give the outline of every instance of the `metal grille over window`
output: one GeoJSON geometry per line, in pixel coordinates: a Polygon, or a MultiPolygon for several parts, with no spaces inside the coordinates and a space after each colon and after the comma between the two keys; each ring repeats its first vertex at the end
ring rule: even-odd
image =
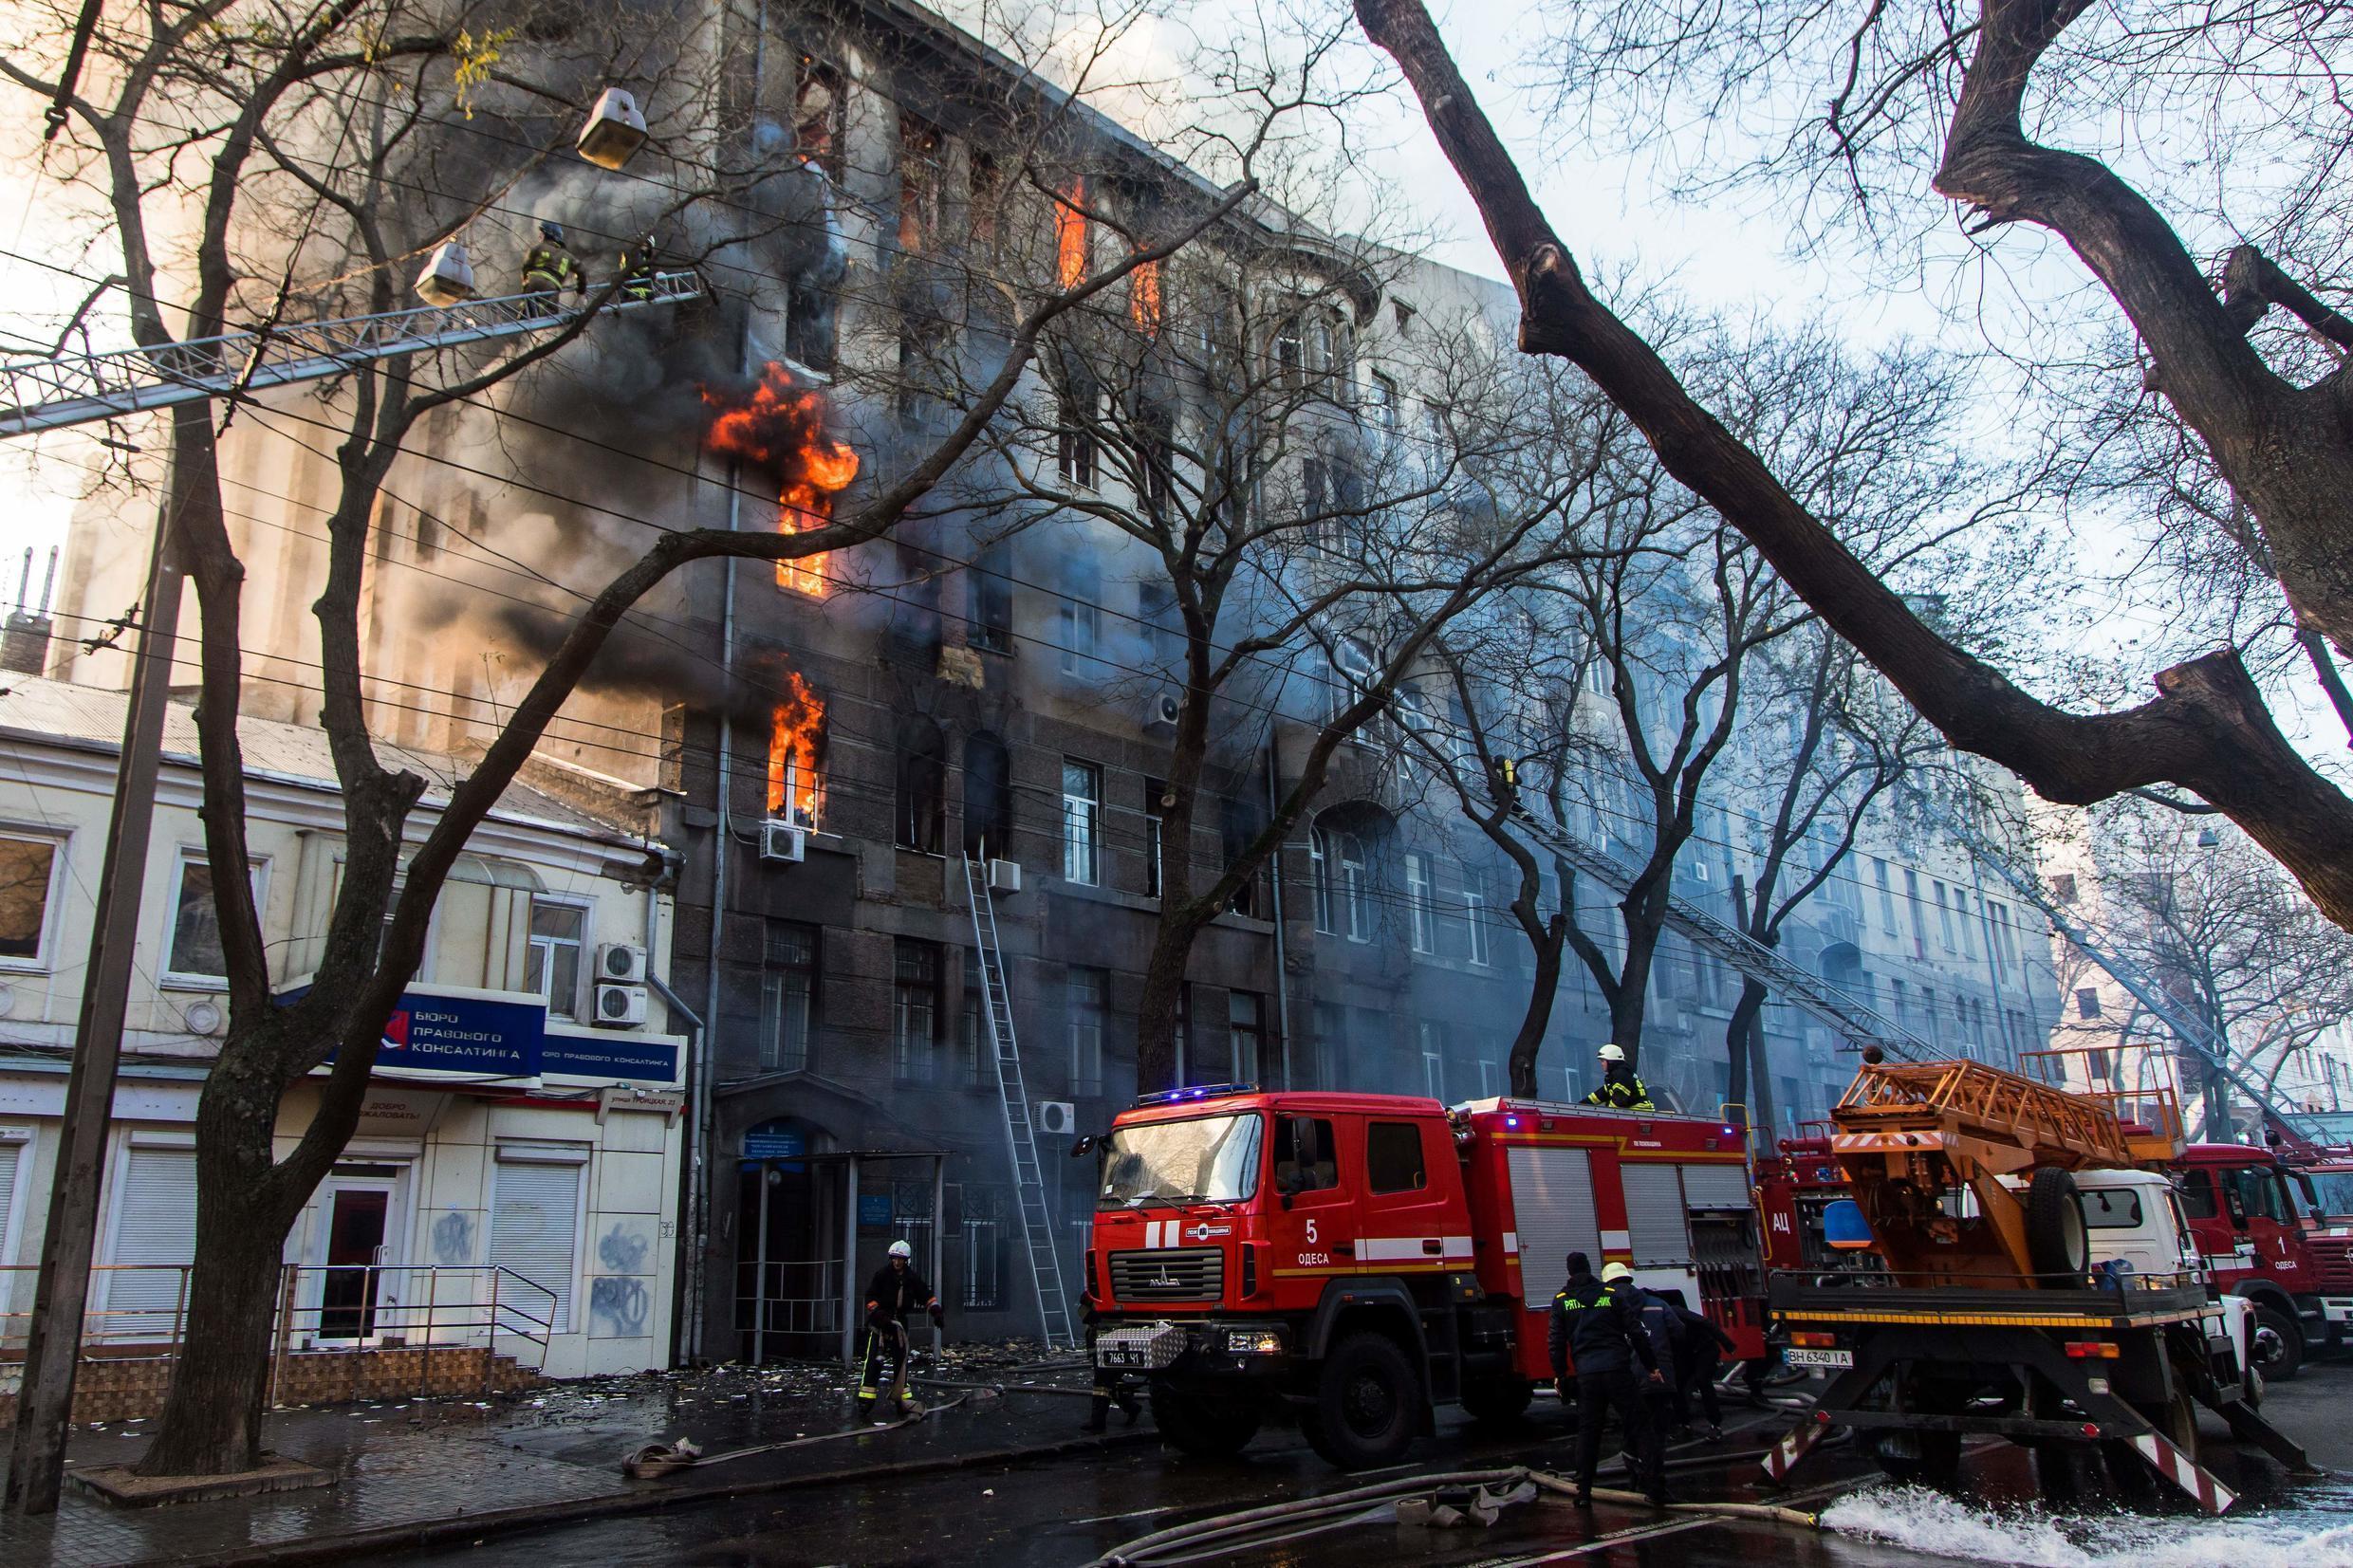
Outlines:
{"type": "Polygon", "coordinates": [[[577,1251],[582,1179],[585,1165],[553,1155],[544,1160],[501,1150],[497,1164],[489,1261],[493,1266],[510,1271],[497,1280],[501,1331],[541,1336],[568,1332],[577,1251]]]}
{"type": "Polygon", "coordinates": [[[1570,1250],[1583,1251],[1598,1268],[1601,1256],[1600,1237],[1594,1212],[1589,1153],[1584,1150],[1511,1146],[1507,1151],[1526,1301],[1529,1310],[1545,1310],[1566,1282],[1566,1256],[1570,1250]]]}
{"type": "Polygon", "coordinates": [[[139,1147],[132,1146],[121,1171],[123,1186],[109,1261],[116,1266],[106,1272],[104,1334],[111,1338],[161,1339],[172,1335],[181,1297],[181,1266],[192,1262],[195,1211],[195,1151],[188,1148],[139,1147]]]}
{"type": "Polygon", "coordinates": [[[1674,1165],[1622,1162],[1621,1170],[1634,1264],[1686,1264],[1693,1258],[1679,1169],[1674,1165]]]}

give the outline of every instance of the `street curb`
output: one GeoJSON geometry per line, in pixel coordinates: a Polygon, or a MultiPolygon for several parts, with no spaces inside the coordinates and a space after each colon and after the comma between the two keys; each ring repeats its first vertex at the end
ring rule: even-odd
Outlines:
{"type": "Polygon", "coordinates": [[[267,1568],[351,1559],[356,1556],[476,1542],[491,1535],[513,1534],[536,1528],[629,1517],[726,1499],[941,1472],[1158,1442],[1158,1431],[1144,1430],[869,1466],[815,1473],[689,1487],[664,1487],[515,1507],[321,1537],[309,1537],[213,1553],[127,1559],[114,1568],[267,1568]]]}

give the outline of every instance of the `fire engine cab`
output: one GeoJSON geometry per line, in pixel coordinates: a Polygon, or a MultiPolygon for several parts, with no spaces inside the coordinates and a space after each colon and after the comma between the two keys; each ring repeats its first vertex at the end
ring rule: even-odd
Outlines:
{"type": "Polygon", "coordinates": [[[1479,1100],[1449,1110],[1431,1098],[1219,1086],[1145,1097],[1097,1145],[1102,1171],[1084,1277],[1098,1313],[1093,1351],[1099,1366],[1144,1374],[1162,1437],[1187,1452],[1236,1452],[1269,1418],[1296,1420],[1318,1453],[1344,1468],[1387,1465],[1432,1427],[1436,1404],[1456,1403],[1477,1420],[1509,1421],[1525,1410],[1537,1384],[1549,1378],[1547,1317],[1571,1251],[1630,1264],[1644,1289],[1677,1291],[1732,1333],[1744,1357],[1762,1355],[1762,1282],[1742,1131],[1714,1119],[1508,1099],[1479,1100]]]}

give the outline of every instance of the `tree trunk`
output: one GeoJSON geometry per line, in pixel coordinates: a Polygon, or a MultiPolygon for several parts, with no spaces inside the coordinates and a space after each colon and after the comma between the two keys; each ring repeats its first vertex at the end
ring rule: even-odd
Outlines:
{"type": "Polygon", "coordinates": [[[1642,1032],[1646,1017],[1648,983],[1660,935],[1659,923],[1644,920],[1622,909],[1627,941],[1626,955],[1619,969],[1617,989],[1608,997],[1612,1041],[1624,1050],[1628,1071],[1639,1071],[1642,1032]]]}
{"type": "Polygon", "coordinates": [[[1179,994],[1195,940],[1211,916],[1194,915],[1187,910],[1164,905],[1145,968],[1137,1026],[1136,1066],[1138,1094],[1158,1092],[1178,1087],[1175,1032],[1179,994]]]}
{"type": "Polygon", "coordinates": [[[222,1065],[207,1083],[199,1112],[196,1229],[182,1344],[155,1441],[138,1467],[140,1475],[214,1475],[253,1468],[261,1462],[262,1428],[283,1247],[291,1218],[269,1175],[279,1098],[274,1083],[234,1073],[230,1059],[238,1044],[224,1044],[222,1065]]]}
{"type": "Polygon", "coordinates": [[[1760,1005],[1748,1029],[1747,1052],[1753,1100],[1751,1123],[1770,1131],[1774,1123],[1775,1110],[1772,1094],[1769,1056],[1760,1005]]]}
{"type": "Polygon", "coordinates": [[[1566,924],[1566,913],[1556,913],[1544,929],[1544,939],[1532,943],[1535,966],[1530,997],[1508,1058],[1510,1092],[1517,1098],[1539,1097],[1536,1073],[1541,1045],[1547,1034],[1561,978],[1566,924]]]}
{"type": "Polygon", "coordinates": [[[1751,1067],[1751,1028],[1759,1022],[1767,994],[1765,987],[1752,977],[1744,976],[1741,990],[1726,1028],[1728,1077],[1726,1098],[1729,1102],[1748,1106],[1751,1067]]]}

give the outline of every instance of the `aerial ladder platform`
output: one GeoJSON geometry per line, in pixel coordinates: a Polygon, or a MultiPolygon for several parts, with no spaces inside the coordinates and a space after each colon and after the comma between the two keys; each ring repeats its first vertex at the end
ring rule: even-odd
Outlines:
{"type": "Polygon", "coordinates": [[[623,313],[696,299],[705,291],[693,271],[659,273],[643,298],[614,297],[600,304],[584,302],[565,306],[556,292],[539,291],[228,333],[149,347],[74,352],[0,365],[0,439],[157,409],[327,378],[382,359],[559,329],[588,313],[623,313]]]}

